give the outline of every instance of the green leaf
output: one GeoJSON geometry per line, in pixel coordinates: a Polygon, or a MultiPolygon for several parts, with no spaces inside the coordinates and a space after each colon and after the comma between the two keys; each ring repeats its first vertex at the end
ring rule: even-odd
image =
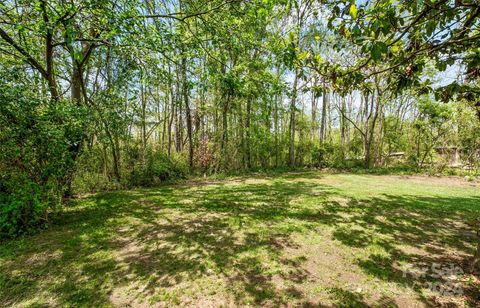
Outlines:
{"type": "Polygon", "coordinates": [[[362,34],[361,29],[357,26],[359,25],[355,25],[352,30],[352,34],[356,37],[361,36],[362,34]]]}
{"type": "Polygon", "coordinates": [[[373,60],[376,61],[381,59],[382,55],[387,53],[388,49],[387,45],[383,42],[375,42],[372,46],[370,51],[373,60]]]}
{"type": "Polygon", "coordinates": [[[355,19],[357,18],[357,13],[358,11],[355,3],[353,3],[350,7],[350,8],[349,12],[352,18],[355,19]]]}
{"type": "Polygon", "coordinates": [[[400,50],[400,46],[396,44],[392,46],[391,45],[391,50],[394,55],[398,55],[398,54],[400,50]]]}

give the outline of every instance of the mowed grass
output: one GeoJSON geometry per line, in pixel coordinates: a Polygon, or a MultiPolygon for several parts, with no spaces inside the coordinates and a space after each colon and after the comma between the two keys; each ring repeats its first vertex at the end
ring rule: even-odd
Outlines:
{"type": "Polygon", "coordinates": [[[455,277],[432,275],[415,275],[405,269],[461,267],[465,271],[470,257],[474,253],[475,232],[468,222],[480,213],[480,186],[459,179],[337,174],[307,172],[272,176],[239,177],[220,181],[196,180],[179,185],[98,194],[74,200],[52,227],[38,234],[0,244],[0,306],[69,306],[73,307],[130,306],[263,306],[416,307],[439,305],[474,306],[480,303],[478,278],[473,275],[461,273],[455,277]],[[449,283],[459,284],[461,292],[450,293],[440,288],[449,283]],[[437,291],[429,286],[437,282],[437,291]]]}

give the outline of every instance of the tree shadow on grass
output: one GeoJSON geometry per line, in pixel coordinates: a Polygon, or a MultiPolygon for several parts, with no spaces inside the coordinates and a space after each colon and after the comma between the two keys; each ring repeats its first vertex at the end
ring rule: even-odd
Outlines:
{"type": "MultiPolygon", "coordinates": [[[[437,269],[445,274],[455,268],[466,274],[468,270],[468,262],[474,252],[475,242],[475,235],[466,222],[471,214],[480,210],[480,198],[470,197],[432,197],[383,195],[365,200],[350,199],[343,207],[337,203],[327,207],[329,212],[345,218],[341,222],[336,224],[333,236],[344,245],[356,248],[364,248],[370,245],[375,245],[382,248],[387,254],[371,254],[365,259],[359,259],[358,264],[366,273],[382,280],[396,283],[416,290],[420,293],[420,289],[436,286],[436,291],[445,292],[446,297],[451,296],[450,291],[455,292],[459,290],[451,287],[450,283],[461,285],[462,291],[465,295],[465,300],[471,304],[480,303],[480,292],[477,285],[465,284],[458,280],[453,282],[446,277],[439,277],[437,269]],[[409,268],[402,268],[402,263],[424,271],[421,275],[409,272],[409,268]]],[[[428,305],[435,305],[440,304],[432,298],[423,298],[419,296],[428,305]]],[[[453,297],[462,293],[453,293],[453,297]]],[[[460,279],[465,277],[458,275],[460,279]]]]}
{"type": "MultiPolygon", "coordinates": [[[[157,278],[143,290],[150,294],[155,293],[158,285],[178,285],[185,281],[199,279],[212,273],[217,276],[224,277],[227,284],[226,291],[233,295],[235,302],[241,304],[248,303],[278,305],[286,303],[301,296],[301,292],[290,286],[282,289],[278,288],[273,280],[276,273],[271,269],[283,261],[282,249],[293,244],[288,235],[303,228],[313,228],[319,214],[315,211],[302,211],[290,202],[295,198],[319,188],[299,183],[284,183],[271,185],[261,184],[234,186],[221,185],[210,191],[205,190],[195,191],[196,202],[179,205],[167,204],[167,208],[174,210],[177,218],[146,226],[134,237],[141,242],[136,246],[143,247],[124,260],[135,267],[139,256],[149,264],[148,268],[155,268],[157,278]],[[287,229],[278,230],[271,226],[289,219],[300,221],[297,225],[293,224],[287,229]]],[[[293,263],[282,266],[287,269],[277,274],[285,281],[300,281],[307,276],[298,265],[293,263]]],[[[152,271],[143,272],[133,269],[137,278],[144,279],[152,276],[152,271]]],[[[190,191],[178,198],[192,198],[190,191]]],[[[328,192],[321,192],[322,196],[328,192]]]]}
{"type": "MultiPolygon", "coordinates": [[[[58,223],[43,233],[5,244],[6,249],[0,253],[2,263],[0,300],[7,305],[29,301],[34,304],[73,305],[99,305],[111,303],[111,296],[114,288],[134,284],[142,284],[141,290],[131,297],[135,300],[141,300],[155,295],[159,288],[168,288],[215,276],[230,284],[225,290],[233,294],[236,303],[281,304],[302,295],[292,287],[279,290],[272,280],[275,273],[269,272],[270,266],[280,262],[282,246],[291,244],[287,233],[296,231],[297,226],[292,226],[290,231],[270,232],[268,225],[286,219],[303,219],[311,226],[319,214],[314,211],[295,211],[290,201],[319,187],[298,183],[278,183],[274,185],[261,184],[233,187],[222,185],[209,189],[194,191],[180,187],[99,194],[83,200],[79,204],[70,208],[57,219],[58,223]],[[259,220],[265,225],[260,228],[252,228],[259,220]],[[48,297],[54,297],[53,302],[48,302],[48,297]],[[183,202],[192,198],[192,204],[183,202]],[[24,242],[24,247],[15,246],[24,242]]],[[[292,281],[302,276],[300,268],[291,268],[292,281]]],[[[282,273],[289,280],[289,274],[282,273]]]]}
{"type": "MultiPolygon", "coordinates": [[[[223,297],[226,292],[236,305],[248,304],[278,306],[295,303],[308,305],[308,301],[297,286],[308,280],[310,274],[303,266],[304,260],[285,255],[285,249],[297,247],[290,235],[326,226],[333,228],[333,237],[344,245],[360,249],[374,244],[386,250],[386,255],[371,254],[366,258],[358,260],[358,265],[364,272],[380,279],[413,288],[415,278],[403,276],[397,262],[419,263],[458,261],[452,256],[445,255],[439,248],[445,248],[465,254],[471,254],[472,244],[463,235],[466,231],[459,222],[465,220],[465,208],[473,210],[479,201],[473,198],[437,198],[385,195],[367,200],[347,199],[346,203],[331,200],[332,197],[342,197],[334,187],[301,181],[296,182],[274,181],[270,183],[239,183],[198,186],[184,185],[145,190],[99,194],[82,200],[59,217],[57,226],[38,235],[6,243],[0,255],[0,300],[5,306],[30,300],[29,304],[47,304],[64,306],[133,305],[147,301],[147,305],[159,302],[181,304],[188,289],[197,288],[192,294],[209,294],[219,289],[220,293],[212,296],[223,297]],[[409,253],[400,249],[401,244],[430,252],[425,256],[414,251],[409,253]],[[114,290],[128,288],[119,300],[114,290]]],[[[367,304],[361,295],[339,288],[332,290],[331,296],[335,305],[357,307],[367,304]]],[[[393,303],[391,299],[383,298],[380,303],[393,303]]]]}

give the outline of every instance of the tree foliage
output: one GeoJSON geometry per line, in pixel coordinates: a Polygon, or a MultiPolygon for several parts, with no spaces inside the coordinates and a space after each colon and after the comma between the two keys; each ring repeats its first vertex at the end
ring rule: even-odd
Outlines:
{"type": "Polygon", "coordinates": [[[151,185],[197,173],[239,172],[292,167],[388,167],[444,169],[448,164],[437,149],[455,146],[460,149],[462,162],[468,170],[478,168],[480,138],[478,134],[480,111],[479,86],[479,5],[474,1],[390,1],[240,0],[32,1],[20,0],[0,2],[0,129],[0,175],[1,208],[0,233],[12,236],[44,222],[65,198],[77,192],[151,185]]]}

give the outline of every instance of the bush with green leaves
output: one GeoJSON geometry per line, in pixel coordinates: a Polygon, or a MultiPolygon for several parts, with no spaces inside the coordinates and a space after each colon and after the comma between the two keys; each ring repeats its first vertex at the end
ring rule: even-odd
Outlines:
{"type": "Polygon", "coordinates": [[[347,161],[344,154],[344,149],[338,144],[330,142],[327,142],[312,148],[312,157],[313,165],[317,167],[321,167],[342,168],[347,167],[347,161]]]}
{"type": "Polygon", "coordinates": [[[177,156],[169,156],[161,152],[148,149],[146,153],[144,161],[140,160],[135,162],[128,178],[127,186],[153,186],[163,182],[168,181],[186,178],[189,171],[188,163],[184,157],[179,155],[177,156]]]}
{"type": "Polygon", "coordinates": [[[71,154],[71,148],[81,141],[84,130],[84,110],[67,102],[55,102],[38,99],[29,89],[2,83],[6,83],[5,79],[0,79],[0,132],[0,237],[13,237],[47,221],[49,214],[56,211],[60,203],[70,175],[74,167],[75,159],[71,154]]]}
{"type": "Polygon", "coordinates": [[[112,169],[113,162],[110,155],[107,147],[95,145],[85,147],[77,161],[72,185],[73,191],[75,194],[99,192],[102,191],[109,191],[122,188],[124,183],[116,181],[112,169]]]}

